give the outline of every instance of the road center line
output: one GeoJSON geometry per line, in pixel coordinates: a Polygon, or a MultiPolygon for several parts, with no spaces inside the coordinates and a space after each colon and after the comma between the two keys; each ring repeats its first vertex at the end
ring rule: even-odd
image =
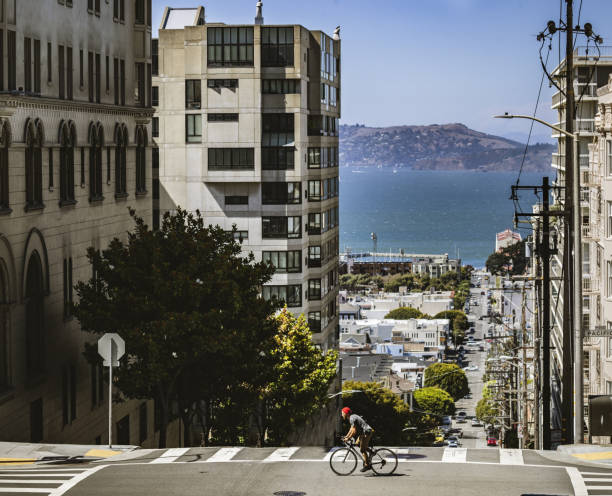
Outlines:
{"type": "Polygon", "coordinates": [[[159,457],[151,461],[150,463],[170,463],[176,460],[180,457],[184,455],[191,448],[173,448],[166,451],[159,457]]]}

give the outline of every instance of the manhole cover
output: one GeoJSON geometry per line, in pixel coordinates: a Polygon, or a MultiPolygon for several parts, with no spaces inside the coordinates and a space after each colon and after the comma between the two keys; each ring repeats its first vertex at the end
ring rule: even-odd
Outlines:
{"type": "Polygon", "coordinates": [[[275,496],[306,496],[306,492],[296,491],[278,491],[272,494],[275,496]]]}

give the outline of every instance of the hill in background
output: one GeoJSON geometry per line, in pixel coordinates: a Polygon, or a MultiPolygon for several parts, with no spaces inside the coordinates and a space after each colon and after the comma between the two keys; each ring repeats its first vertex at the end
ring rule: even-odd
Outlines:
{"type": "MultiPolygon", "coordinates": [[[[451,124],[420,126],[401,126],[374,128],[361,125],[340,125],[340,163],[344,166],[365,166],[406,167],[416,170],[469,170],[510,171],[519,170],[525,149],[525,145],[502,137],[491,135],[473,130],[462,124],[451,124]]],[[[527,153],[523,170],[535,172],[551,170],[551,153],[557,150],[555,145],[538,143],[529,147],[527,153]]]]}

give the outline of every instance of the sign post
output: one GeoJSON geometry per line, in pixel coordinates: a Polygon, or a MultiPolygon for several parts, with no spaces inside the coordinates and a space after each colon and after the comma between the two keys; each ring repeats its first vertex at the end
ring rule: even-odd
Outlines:
{"type": "Polygon", "coordinates": [[[125,342],[117,333],[105,333],[98,341],[98,353],[104,360],[103,365],[109,367],[109,396],[108,419],[108,440],[109,448],[112,448],[112,383],[113,367],[119,367],[119,359],[125,354],[125,342]]]}

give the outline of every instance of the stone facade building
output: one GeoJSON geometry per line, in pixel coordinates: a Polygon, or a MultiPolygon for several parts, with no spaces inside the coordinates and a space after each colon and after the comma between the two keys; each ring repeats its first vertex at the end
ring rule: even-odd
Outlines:
{"type": "Polygon", "coordinates": [[[271,282],[262,289],[264,297],[280,297],[295,314],[304,313],[310,324],[314,341],[326,350],[337,345],[338,248],[339,244],[338,194],[338,122],[340,115],[340,50],[339,29],[332,38],[321,31],[311,31],[299,25],[265,26],[259,4],[255,24],[231,25],[204,22],[204,7],[189,9],[166,9],[159,29],[158,52],[158,71],[153,80],[153,90],[158,104],[154,121],[156,141],[159,147],[159,212],[172,211],[179,206],[190,211],[200,210],[207,222],[231,230],[234,224],[245,252],[252,251],[257,259],[270,262],[278,269],[271,282]]]}
{"type": "MultiPolygon", "coordinates": [[[[69,306],[77,298],[72,285],[93,275],[86,255],[87,247],[105,248],[113,237],[123,238],[134,225],[127,208],[131,207],[150,223],[152,205],[151,88],[151,0],[0,0],[0,439],[7,441],[82,443],[90,444],[107,442],[107,407],[108,395],[100,366],[91,366],[83,356],[84,344],[97,338],[82,332],[69,306]]],[[[153,444],[154,432],[152,404],[129,402],[115,406],[115,442],[130,444],[153,444]]]]}

